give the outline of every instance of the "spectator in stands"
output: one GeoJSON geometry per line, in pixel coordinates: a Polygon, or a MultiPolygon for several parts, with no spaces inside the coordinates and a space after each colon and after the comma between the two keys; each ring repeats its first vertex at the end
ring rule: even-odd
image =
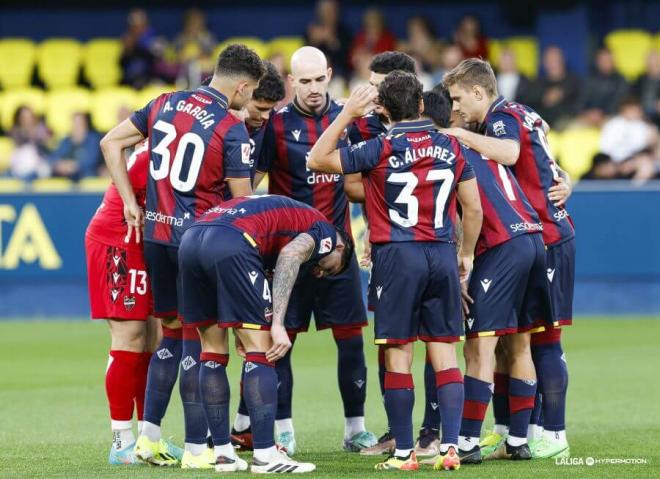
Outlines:
{"type": "Polygon", "coordinates": [[[462,18],[454,34],[453,40],[460,48],[464,58],[476,57],[478,58],[487,59],[488,53],[487,38],[482,34],[480,21],[474,15],[469,15],[462,18]]]}
{"type": "Polygon", "coordinates": [[[579,96],[579,84],[578,79],[567,71],[564,56],[562,50],[556,46],[548,46],[543,53],[543,65],[544,75],[535,83],[529,102],[536,110],[553,128],[560,129],[567,123],[576,112],[576,106],[579,96]]]}
{"type": "Polygon", "coordinates": [[[432,71],[437,66],[439,55],[442,50],[432,26],[428,18],[420,15],[416,15],[408,19],[407,24],[407,36],[406,40],[399,42],[398,49],[407,53],[416,59],[418,64],[422,70],[428,72],[432,71]]]}
{"type": "Polygon", "coordinates": [[[213,34],[208,30],[204,13],[198,9],[192,9],[187,11],[184,17],[183,31],[175,38],[174,47],[180,67],[179,79],[192,88],[200,86],[202,79],[213,73],[214,63],[213,54],[217,41],[213,34]]]}
{"type": "Polygon", "coordinates": [[[610,50],[606,48],[601,48],[596,52],[594,72],[586,80],[582,89],[580,105],[583,121],[596,126],[600,126],[606,117],[616,113],[622,100],[628,93],[629,87],[623,76],[616,71],[613,56],[610,50]]]}
{"type": "Polygon", "coordinates": [[[433,84],[436,85],[442,82],[444,74],[448,72],[458,65],[464,58],[461,48],[457,45],[451,44],[444,47],[441,52],[440,55],[439,67],[434,70],[432,77],[433,84]]]}
{"type": "Polygon", "coordinates": [[[660,53],[657,51],[653,51],[647,56],[646,71],[636,82],[634,88],[635,95],[639,98],[645,113],[650,120],[660,127],[660,53]]]}
{"type": "Polygon", "coordinates": [[[130,11],[128,15],[128,29],[122,38],[123,46],[123,50],[120,62],[122,67],[123,75],[122,82],[135,88],[141,88],[149,83],[153,74],[153,70],[155,61],[154,49],[156,38],[154,31],[150,26],[146,12],[142,9],[137,8],[130,11]]]}
{"type": "Polygon", "coordinates": [[[324,52],[332,68],[334,74],[346,77],[349,66],[348,60],[352,37],[351,32],[341,23],[340,16],[340,7],[337,0],[319,0],[316,7],[316,19],[308,25],[305,37],[306,44],[314,46],[318,48],[324,52]]]}
{"type": "Polygon", "coordinates": [[[527,95],[529,94],[530,82],[528,78],[519,71],[516,61],[515,54],[512,49],[507,48],[502,51],[497,71],[497,82],[499,94],[509,101],[517,101],[523,103],[527,103],[527,95]]]}
{"type": "Polygon", "coordinates": [[[386,51],[394,50],[396,46],[396,40],[394,35],[387,29],[383,15],[381,11],[377,9],[371,8],[366,11],[363,20],[363,30],[357,34],[351,46],[350,59],[351,66],[355,68],[355,61],[356,57],[364,52],[373,55],[386,51]]]}
{"type": "Polygon", "coordinates": [[[604,124],[601,134],[601,152],[611,157],[614,162],[620,163],[640,155],[652,153],[657,141],[657,128],[645,120],[642,106],[636,98],[628,97],[622,101],[618,114],[604,124]]]}
{"type": "Polygon", "coordinates": [[[87,114],[78,112],[73,115],[72,130],[70,135],[61,140],[57,148],[50,157],[54,176],[66,177],[75,180],[86,177],[98,175],[98,168],[101,162],[101,155],[99,144],[101,136],[90,129],[90,119],[87,114]]]}
{"type": "Polygon", "coordinates": [[[587,180],[606,180],[621,179],[618,169],[618,164],[613,161],[609,156],[603,153],[597,153],[592,160],[592,165],[589,171],[583,175],[580,179],[587,180]]]}
{"type": "Polygon", "coordinates": [[[48,150],[47,144],[51,138],[51,133],[41,119],[37,117],[33,110],[27,106],[20,106],[14,114],[13,125],[10,135],[14,142],[15,146],[10,159],[10,172],[12,176],[25,180],[30,180],[49,176],[51,169],[46,157],[48,150]]]}

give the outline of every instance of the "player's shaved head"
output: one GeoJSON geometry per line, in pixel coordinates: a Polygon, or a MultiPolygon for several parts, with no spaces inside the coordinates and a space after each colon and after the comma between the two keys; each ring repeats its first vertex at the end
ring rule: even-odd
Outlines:
{"type": "Polygon", "coordinates": [[[315,47],[305,46],[299,49],[292,55],[291,62],[291,73],[289,76],[289,80],[295,91],[297,105],[308,112],[319,113],[327,105],[326,98],[328,86],[332,73],[332,69],[328,67],[327,60],[323,52],[315,47]]]}

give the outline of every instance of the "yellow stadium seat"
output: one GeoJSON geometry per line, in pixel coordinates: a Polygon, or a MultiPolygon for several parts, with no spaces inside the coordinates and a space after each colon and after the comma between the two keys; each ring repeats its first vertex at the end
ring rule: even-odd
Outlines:
{"type": "Polygon", "coordinates": [[[547,139],[550,149],[550,151],[556,160],[559,156],[560,152],[561,134],[554,130],[550,130],[547,134],[547,139]]]}
{"type": "Polygon", "coordinates": [[[31,82],[36,54],[36,48],[33,40],[18,38],[7,38],[0,41],[0,83],[5,89],[27,87],[31,82]]]}
{"type": "Polygon", "coordinates": [[[600,146],[600,130],[596,128],[582,128],[581,127],[565,130],[561,135],[559,150],[560,166],[569,173],[573,180],[577,180],[587,172],[591,168],[594,155],[599,152],[600,146]]]}
{"type": "Polygon", "coordinates": [[[489,39],[488,42],[488,60],[495,69],[499,65],[501,54],[505,47],[503,40],[489,39]]]}
{"type": "Polygon", "coordinates": [[[54,88],[71,87],[77,84],[82,58],[83,49],[81,45],[77,40],[64,38],[55,38],[44,41],[39,45],[37,55],[37,68],[39,76],[48,88],[54,88]]]}
{"type": "Polygon", "coordinates": [[[652,37],[648,32],[640,30],[620,30],[609,33],[605,38],[605,45],[612,51],[616,68],[625,77],[630,81],[634,80],[645,71],[646,58],[652,47],[652,37]]]}
{"type": "Polygon", "coordinates": [[[0,193],[14,193],[23,191],[25,187],[25,183],[21,180],[16,178],[0,177],[0,193]]]}
{"type": "Polygon", "coordinates": [[[288,36],[274,37],[268,44],[269,50],[267,55],[272,56],[279,53],[284,55],[286,63],[288,69],[291,57],[295,51],[304,45],[304,40],[302,37],[288,36]]]}
{"type": "Polygon", "coordinates": [[[11,154],[14,148],[14,144],[12,139],[8,137],[0,136],[0,174],[2,174],[8,170],[10,166],[10,160],[11,154]]]}
{"type": "Polygon", "coordinates": [[[659,54],[660,52],[660,33],[657,33],[654,37],[654,48],[659,54]]]}
{"type": "Polygon", "coordinates": [[[96,92],[92,95],[90,110],[92,118],[92,123],[95,129],[100,132],[107,132],[119,123],[119,114],[121,109],[125,108],[132,112],[136,101],[136,93],[134,89],[127,87],[113,87],[100,90],[96,92]]]}
{"type": "Polygon", "coordinates": [[[79,112],[88,113],[90,108],[90,94],[88,90],[81,88],[65,88],[52,91],[47,94],[45,116],[48,127],[59,137],[68,135],[71,131],[73,114],[79,112]]]}
{"type": "Polygon", "coordinates": [[[122,72],[120,64],[120,60],[122,52],[122,46],[120,40],[109,38],[98,38],[88,42],[84,49],[83,69],[86,78],[94,88],[100,88],[114,86],[120,83],[122,76],[122,72]]]}
{"type": "Polygon", "coordinates": [[[2,96],[2,101],[0,104],[0,117],[3,129],[8,132],[13,126],[14,115],[17,109],[21,106],[28,106],[32,108],[37,115],[43,114],[45,106],[45,96],[43,90],[32,88],[25,88],[23,89],[13,89],[5,92],[2,96]]]}
{"type": "Polygon", "coordinates": [[[214,53],[214,62],[219,55],[228,45],[236,43],[243,44],[252,49],[263,59],[267,57],[269,50],[268,45],[259,38],[255,37],[244,37],[230,37],[218,44],[214,53]]]}
{"type": "Polygon", "coordinates": [[[532,37],[511,37],[505,40],[506,46],[512,49],[515,55],[517,66],[521,73],[532,79],[537,77],[538,67],[538,42],[536,38],[532,37]]]}
{"type": "Polygon", "coordinates": [[[176,86],[172,85],[152,85],[144,88],[136,93],[136,100],[134,106],[135,109],[139,109],[145,106],[152,100],[164,93],[172,92],[176,90],[176,86]]]}
{"type": "Polygon", "coordinates": [[[36,179],[31,182],[32,190],[36,192],[52,192],[71,191],[73,188],[75,183],[71,179],[58,177],[56,178],[46,178],[36,179]]]}
{"type": "Polygon", "coordinates": [[[105,192],[112,182],[110,177],[88,177],[80,180],[78,184],[80,191],[89,192],[105,192]]]}

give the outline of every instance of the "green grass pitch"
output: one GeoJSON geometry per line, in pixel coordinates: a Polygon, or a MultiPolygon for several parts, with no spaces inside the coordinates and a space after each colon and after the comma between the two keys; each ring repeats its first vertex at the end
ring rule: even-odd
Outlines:
{"type": "MultiPolygon", "coordinates": [[[[103,382],[109,339],[107,328],[102,322],[63,321],[0,321],[0,478],[112,478],[211,477],[219,475],[212,471],[187,471],[139,466],[110,466],[106,463],[110,436],[103,382]]],[[[660,320],[637,318],[578,318],[575,326],[565,329],[564,342],[570,374],[567,420],[572,453],[574,458],[644,458],[646,465],[557,465],[553,460],[519,463],[489,462],[479,466],[465,466],[456,472],[437,472],[424,466],[417,475],[427,476],[452,474],[457,477],[506,478],[522,477],[547,478],[565,477],[626,478],[660,477],[660,388],[658,384],[660,361],[660,320]]],[[[335,347],[330,332],[301,334],[294,353],[295,390],[294,395],[294,420],[300,453],[295,458],[316,462],[318,471],[312,477],[345,477],[358,478],[405,474],[373,471],[377,459],[342,452],[340,448],[343,430],[342,410],[336,382],[335,347]]],[[[384,430],[385,419],[376,379],[376,349],[371,343],[371,329],[366,329],[366,346],[369,368],[367,427],[378,435],[384,430]]],[[[164,433],[181,445],[183,427],[180,401],[176,391],[163,426],[164,433]]],[[[418,347],[415,369],[417,388],[415,430],[419,427],[423,410],[422,353],[418,347]]],[[[239,362],[234,353],[229,368],[234,393],[238,390],[239,362]]],[[[232,417],[235,410],[236,393],[232,397],[232,417]]]]}

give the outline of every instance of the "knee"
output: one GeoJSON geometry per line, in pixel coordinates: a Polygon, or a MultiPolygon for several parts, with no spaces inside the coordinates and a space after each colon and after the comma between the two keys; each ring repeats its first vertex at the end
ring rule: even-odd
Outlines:
{"type": "Polygon", "coordinates": [[[146,329],[143,324],[136,325],[123,324],[113,327],[112,332],[112,349],[135,352],[142,352],[145,350],[146,342],[146,329]]]}

